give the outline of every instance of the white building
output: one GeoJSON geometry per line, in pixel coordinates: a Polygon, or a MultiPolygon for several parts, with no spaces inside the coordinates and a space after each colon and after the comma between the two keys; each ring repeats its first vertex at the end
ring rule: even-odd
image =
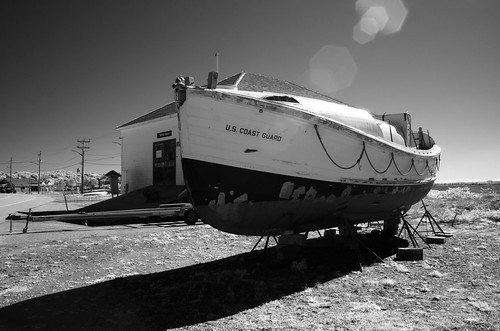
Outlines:
{"type": "Polygon", "coordinates": [[[151,185],[159,186],[164,185],[169,186],[184,185],[181,163],[177,109],[173,102],[158,109],[148,113],[116,128],[120,131],[122,152],[121,163],[121,187],[123,193],[144,188],[151,185]]]}

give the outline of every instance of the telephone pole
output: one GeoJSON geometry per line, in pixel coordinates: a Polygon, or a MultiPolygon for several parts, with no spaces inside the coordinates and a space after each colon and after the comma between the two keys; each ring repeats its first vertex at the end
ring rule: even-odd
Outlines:
{"type": "Polygon", "coordinates": [[[9,180],[11,187],[12,185],[12,156],[10,159],[10,175],[9,180]]]}
{"type": "Polygon", "coordinates": [[[38,155],[39,159],[38,160],[38,194],[40,194],[40,183],[41,169],[42,155],[42,151],[40,151],[38,155]]]}
{"type": "Polygon", "coordinates": [[[84,186],[84,172],[85,154],[85,150],[89,150],[87,149],[91,148],[87,145],[85,145],[90,143],[90,139],[84,139],[82,140],[77,140],[77,141],[80,145],[76,147],[81,150],[81,153],[78,153],[82,156],[82,160],[81,179],[81,194],[83,194],[84,186]]]}

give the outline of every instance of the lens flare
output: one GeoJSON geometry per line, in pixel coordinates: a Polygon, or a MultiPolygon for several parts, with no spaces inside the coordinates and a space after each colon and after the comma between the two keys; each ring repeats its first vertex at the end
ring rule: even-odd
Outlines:
{"type": "Polygon", "coordinates": [[[375,35],[381,31],[384,30],[389,20],[388,15],[384,7],[377,6],[375,7],[370,7],[370,9],[365,12],[361,18],[360,25],[361,30],[369,35],[375,35]]]}
{"type": "Polygon", "coordinates": [[[357,71],[357,66],[349,51],[346,47],[330,45],[325,45],[312,56],[309,62],[309,80],[319,89],[329,94],[350,86],[353,81],[357,71]]]}
{"type": "Polygon", "coordinates": [[[371,34],[371,35],[365,32],[361,29],[361,21],[354,26],[353,33],[353,39],[360,44],[365,44],[375,39],[376,34],[371,34]]]}
{"type": "Polygon", "coordinates": [[[358,0],[356,3],[356,11],[361,15],[360,20],[355,26],[353,30],[353,39],[359,43],[364,44],[374,39],[379,34],[387,35],[399,32],[402,28],[408,12],[402,0],[358,0]]]}

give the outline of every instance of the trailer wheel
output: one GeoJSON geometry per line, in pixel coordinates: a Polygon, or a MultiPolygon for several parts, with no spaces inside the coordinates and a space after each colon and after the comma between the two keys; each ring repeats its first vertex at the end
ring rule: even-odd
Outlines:
{"type": "Polygon", "coordinates": [[[184,214],[184,222],[188,225],[193,225],[198,221],[198,217],[197,213],[193,210],[187,210],[184,214]]]}

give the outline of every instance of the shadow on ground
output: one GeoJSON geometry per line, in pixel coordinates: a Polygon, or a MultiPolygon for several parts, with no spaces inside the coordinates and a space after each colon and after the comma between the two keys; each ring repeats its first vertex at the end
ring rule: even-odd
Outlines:
{"type": "MultiPolygon", "coordinates": [[[[82,219],[68,220],[61,220],[61,222],[79,225],[84,225],[90,227],[114,226],[118,226],[151,225],[156,225],[161,224],[165,227],[173,226],[187,226],[182,217],[168,217],[164,218],[158,217],[149,217],[145,218],[133,217],[118,217],[114,218],[110,217],[104,218],[96,218],[85,220],[82,216],[82,219]]],[[[202,224],[202,222],[198,221],[197,224],[202,224]]]]}
{"type": "MultiPolygon", "coordinates": [[[[300,256],[300,263],[276,259],[276,247],[249,253],[241,254],[210,262],[152,274],[130,276],[35,298],[0,309],[0,329],[4,328],[18,330],[41,329],[54,330],[84,330],[88,329],[111,330],[160,330],[191,325],[230,316],[342,276],[358,269],[360,259],[366,265],[372,264],[378,261],[373,254],[364,249],[359,252],[359,260],[353,250],[344,245],[325,243],[326,238],[308,239],[308,245],[300,256]]],[[[400,239],[369,235],[362,235],[358,237],[381,258],[393,255],[402,244],[400,239]]]]}
{"type": "MultiPolygon", "coordinates": [[[[94,224],[90,223],[85,226],[76,227],[68,229],[37,229],[33,230],[32,224],[26,232],[30,234],[51,233],[61,233],[65,232],[69,233],[74,232],[87,232],[94,231],[97,227],[109,225],[108,227],[100,231],[106,231],[110,233],[114,231],[122,231],[127,228],[131,230],[143,228],[153,228],[153,227],[166,229],[173,228],[199,226],[203,225],[203,223],[199,221],[193,225],[187,225],[182,219],[174,220],[168,220],[151,218],[146,220],[140,219],[121,219],[112,224],[103,222],[94,224]]],[[[0,236],[23,236],[26,234],[21,231],[17,232],[0,234],[0,236]]],[[[80,225],[84,225],[85,221],[77,221],[71,222],[67,221],[66,223],[70,223],[80,225]]]]}

